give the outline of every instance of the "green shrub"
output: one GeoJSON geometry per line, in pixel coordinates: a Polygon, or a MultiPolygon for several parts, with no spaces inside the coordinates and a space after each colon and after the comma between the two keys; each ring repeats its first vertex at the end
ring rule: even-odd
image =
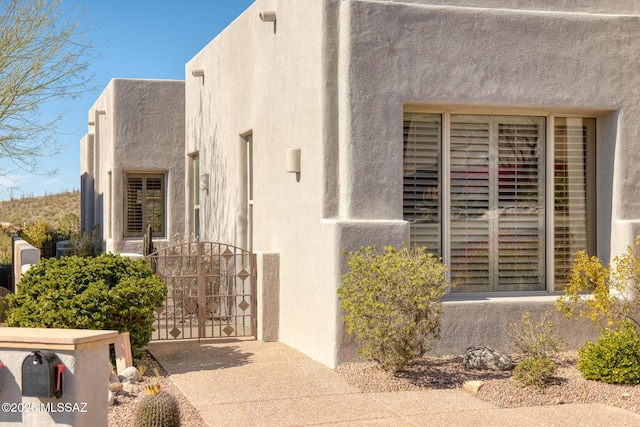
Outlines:
{"type": "Polygon", "coordinates": [[[631,322],[627,320],[621,323],[617,329],[606,329],[596,343],[588,342],[578,351],[579,357],[578,368],[582,375],[587,379],[602,381],[607,383],[622,384],[640,384],[640,335],[631,322]]]}
{"type": "Polygon", "coordinates": [[[72,254],[84,257],[91,257],[99,255],[101,251],[102,242],[101,237],[101,230],[99,225],[95,225],[91,230],[87,231],[81,229],[80,218],[75,214],[71,213],[66,215],[60,220],[57,231],[59,238],[56,240],[69,240],[72,254]]]}
{"type": "Polygon", "coordinates": [[[514,379],[523,386],[533,386],[542,388],[554,381],[554,375],[557,369],[557,365],[549,359],[550,355],[558,351],[562,344],[562,339],[553,333],[553,323],[548,319],[551,313],[547,310],[538,320],[532,319],[529,311],[523,314],[521,322],[509,324],[508,333],[515,346],[526,358],[514,368],[514,379]]]}
{"type": "Polygon", "coordinates": [[[342,278],[342,285],[338,291],[341,301],[341,308],[345,312],[343,320],[347,327],[347,333],[352,334],[360,347],[357,353],[365,358],[376,362],[382,369],[393,372],[401,370],[412,359],[423,356],[430,347],[430,339],[439,338],[442,304],[440,298],[444,295],[447,285],[445,278],[446,267],[433,254],[427,254],[424,248],[411,249],[386,247],[380,255],[374,247],[366,247],[354,252],[348,252],[348,271],[342,278]]]}
{"type": "Polygon", "coordinates": [[[58,233],[65,238],[70,238],[75,235],[79,234],[81,230],[81,224],[79,216],[73,213],[68,213],[62,217],[58,224],[57,229],[58,233]]]}
{"type": "Polygon", "coordinates": [[[558,366],[550,359],[542,357],[544,358],[526,359],[524,360],[517,365],[514,370],[514,379],[523,386],[532,386],[542,388],[551,383],[554,382],[554,376],[558,366]]]}
{"type": "Polygon", "coordinates": [[[520,323],[509,324],[508,333],[515,346],[525,357],[533,359],[548,359],[551,353],[557,352],[562,347],[562,339],[553,332],[553,323],[548,319],[551,313],[547,311],[541,316],[539,321],[532,319],[529,312],[525,312],[520,323]]]}
{"type": "Polygon", "coordinates": [[[0,229],[0,265],[12,265],[12,246],[13,244],[11,235],[4,229],[0,229]]]}
{"type": "Polygon", "coordinates": [[[77,233],[71,235],[70,240],[73,255],[84,257],[94,257],[99,255],[102,251],[101,230],[99,225],[95,225],[90,231],[80,231],[77,233]]]}
{"type": "Polygon", "coordinates": [[[67,328],[129,331],[133,356],[138,359],[142,356],[141,349],[148,344],[153,330],[154,308],[163,304],[167,292],[165,284],[153,274],[145,260],[135,260],[112,254],[104,254],[94,258],[83,258],[75,256],[64,257],[59,260],[46,259],[31,268],[22,278],[17,288],[17,294],[8,296],[9,308],[7,326],[29,327],[67,328]]]}

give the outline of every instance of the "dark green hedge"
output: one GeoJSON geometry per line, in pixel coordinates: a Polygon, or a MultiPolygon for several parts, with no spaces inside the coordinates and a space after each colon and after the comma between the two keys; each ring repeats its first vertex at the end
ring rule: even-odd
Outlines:
{"type": "Polygon", "coordinates": [[[129,331],[134,359],[142,356],[141,349],[147,345],[151,338],[154,315],[153,307],[162,306],[167,293],[165,283],[154,275],[146,262],[141,259],[136,260],[113,254],[103,254],[93,258],[84,258],[75,256],[44,260],[39,264],[32,267],[22,278],[18,286],[17,294],[8,296],[9,310],[6,325],[16,327],[42,327],[129,331]]]}

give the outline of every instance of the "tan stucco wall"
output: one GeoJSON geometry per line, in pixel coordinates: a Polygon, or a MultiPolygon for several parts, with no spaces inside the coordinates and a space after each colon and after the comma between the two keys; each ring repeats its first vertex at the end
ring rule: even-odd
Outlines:
{"type": "Polygon", "coordinates": [[[461,355],[471,346],[488,346],[498,350],[511,353],[519,351],[508,334],[510,324],[521,323],[523,314],[529,312],[531,320],[540,321],[548,313],[547,321],[552,323],[553,333],[562,338],[563,342],[562,349],[576,349],[584,345],[585,341],[595,342],[601,334],[600,326],[584,317],[567,318],[555,308],[556,295],[543,294],[519,295],[515,293],[505,294],[467,295],[449,295],[444,298],[443,311],[441,322],[440,339],[432,342],[433,346],[429,354],[436,355],[461,355]]]}
{"type": "MultiPolygon", "coordinates": [[[[640,127],[634,118],[638,112],[638,57],[635,53],[640,46],[639,17],[574,13],[543,12],[431,6],[425,1],[409,5],[355,0],[341,3],[341,53],[345,66],[340,105],[346,113],[340,115],[340,188],[345,190],[340,205],[343,216],[354,218],[400,218],[402,204],[401,179],[397,174],[402,168],[402,108],[481,113],[510,112],[542,115],[580,113],[598,117],[598,254],[606,259],[633,241],[640,215],[638,199],[627,195],[636,193],[639,180],[636,153],[640,127]]],[[[504,342],[504,337],[486,331],[500,331],[485,322],[477,334],[465,335],[470,345],[488,341],[504,342]]],[[[463,306],[468,320],[484,318],[494,310],[478,304],[463,306]]],[[[444,333],[440,351],[447,352],[446,339],[454,348],[454,336],[444,333]]]]}
{"type": "MultiPolygon", "coordinates": [[[[153,240],[161,243],[175,236],[182,238],[184,234],[184,178],[184,82],[178,81],[113,79],[89,111],[89,134],[83,141],[81,173],[89,184],[93,178],[94,192],[94,223],[89,225],[101,224],[105,251],[142,253],[142,238],[123,238],[124,208],[123,204],[124,174],[129,172],[166,173],[166,236],[153,240]],[[106,114],[97,114],[97,110],[104,110],[106,114]],[[94,150],[89,150],[92,139],[94,150]]],[[[90,201],[83,198],[83,208],[90,208],[90,201]]]]}
{"type": "MultiPolygon", "coordinates": [[[[351,157],[347,165],[362,164],[375,165],[372,170],[381,172],[365,179],[362,168],[345,167],[345,178],[358,183],[346,214],[357,217],[383,216],[397,217],[401,208],[398,180],[388,180],[388,171],[399,171],[401,166],[401,150],[392,147],[385,155],[361,148],[362,144],[377,147],[390,147],[389,141],[401,144],[401,107],[408,104],[450,110],[464,106],[475,113],[498,108],[507,111],[514,107],[559,113],[590,109],[601,118],[598,124],[600,151],[598,173],[600,210],[612,210],[614,229],[618,220],[638,220],[640,204],[636,198],[624,196],[636,190],[640,172],[636,168],[635,151],[640,125],[635,118],[637,112],[639,59],[635,52],[640,46],[639,17],[567,13],[526,12],[418,5],[386,5],[382,2],[351,1],[343,3],[344,41],[344,55],[349,55],[349,77],[344,94],[350,116],[345,115],[344,147],[351,157]],[[376,192],[382,196],[373,200],[365,195],[376,192]],[[613,194],[613,202],[606,203],[608,191],[613,194]]],[[[628,237],[612,245],[613,252],[630,241],[628,237]]],[[[609,239],[604,235],[600,246],[606,246],[609,239]]]]}
{"type": "Polygon", "coordinates": [[[634,197],[640,179],[635,150],[640,132],[638,117],[640,28],[638,15],[640,8],[632,1],[578,2],[461,0],[457,1],[287,0],[259,0],[186,65],[186,154],[199,152],[201,173],[211,174],[210,194],[202,196],[202,238],[247,246],[245,161],[242,136],[252,131],[254,143],[254,250],[280,254],[279,340],[330,366],[353,357],[353,342],[344,335],[336,292],[346,267],[343,251],[366,245],[399,244],[408,237],[407,223],[402,220],[402,113],[405,108],[482,113],[586,114],[598,117],[598,254],[605,258],[622,250],[632,239],[640,219],[640,201],[634,197]],[[287,148],[301,148],[301,176],[285,173],[285,153],[287,148]],[[261,22],[257,15],[264,10],[277,10],[277,24],[261,22]],[[205,69],[204,78],[190,75],[195,68],[205,69]]]}
{"type": "Polygon", "coordinates": [[[327,153],[327,146],[334,144],[335,108],[325,108],[327,104],[335,105],[335,89],[337,84],[335,51],[330,55],[323,49],[336,42],[327,38],[327,27],[336,25],[339,1],[258,1],[186,65],[186,104],[187,154],[199,151],[201,173],[210,173],[211,189],[208,195],[202,195],[202,239],[224,241],[247,247],[245,159],[242,135],[252,131],[254,151],[254,225],[253,250],[280,254],[280,283],[279,340],[327,364],[334,361],[337,311],[335,300],[335,254],[334,227],[322,223],[325,207],[326,194],[335,191],[335,177],[327,177],[326,162],[335,160],[335,153],[327,153]],[[286,149],[301,148],[301,172],[299,176],[285,172],[286,149]],[[260,22],[259,11],[277,9],[277,24],[260,22]],[[204,79],[190,75],[193,68],[204,68],[204,79]],[[334,69],[330,76],[325,69],[331,65],[334,69]]]}
{"type": "Polygon", "coordinates": [[[489,9],[509,9],[541,11],[551,11],[577,13],[633,14],[640,14],[640,4],[634,0],[610,0],[597,2],[592,0],[366,0],[368,1],[393,2],[398,3],[469,7],[489,9]]]}

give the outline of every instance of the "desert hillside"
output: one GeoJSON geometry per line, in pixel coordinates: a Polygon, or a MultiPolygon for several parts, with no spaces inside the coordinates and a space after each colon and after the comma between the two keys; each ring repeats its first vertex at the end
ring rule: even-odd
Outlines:
{"type": "Polygon", "coordinates": [[[72,191],[36,197],[22,197],[0,202],[0,222],[5,223],[9,223],[15,226],[22,226],[42,221],[46,222],[51,229],[55,229],[61,218],[70,213],[80,216],[80,192],[77,190],[72,191]]]}

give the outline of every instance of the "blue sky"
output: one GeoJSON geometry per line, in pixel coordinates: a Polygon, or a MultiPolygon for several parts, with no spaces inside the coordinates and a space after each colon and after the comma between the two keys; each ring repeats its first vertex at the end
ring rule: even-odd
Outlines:
{"type": "Polygon", "coordinates": [[[54,177],[29,175],[20,171],[9,176],[18,189],[11,192],[0,186],[0,200],[30,195],[36,196],[76,189],[80,187],[80,168],[79,151],[80,141],[87,131],[87,111],[112,78],[184,79],[184,65],[255,1],[253,0],[65,0],[64,7],[71,10],[78,4],[92,28],[90,39],[99,46],[98,51],[101,56],[92,66],[91,72],[95,75],[96,91],[85,93],[80,99],[55,102],[45,107],[54,111],[68,111],[59,129],[59,140],[64,147],[61,155],[43,159],[42,165],[44,170],[59,169],[54,177]]]}

